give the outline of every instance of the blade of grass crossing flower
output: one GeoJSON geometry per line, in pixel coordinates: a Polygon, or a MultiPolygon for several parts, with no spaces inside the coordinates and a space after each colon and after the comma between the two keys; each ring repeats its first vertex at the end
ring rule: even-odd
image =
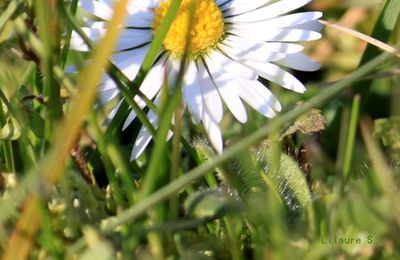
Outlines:
{"type": "MultiPolygon", "coordinates": [[[[166,81],[162,90],[161,108],[158,115],[160,119],[159,126],[154,138],[155,144],[146,173],[144,177],[142,189],[140,195],[142,199],[149,195],[167,180],[168,173],[166,165],[169,160],[170,156],[167,152],[166,148],[167,144],[166,142],[171,126],[172,119],[175,112],[175,120],[178,120],[174,129],[179,128],[175,136],[173,149],[171,167],[172,172],[169,177],[176,178],[178,171],[179,155],[178,157],[180,138],[180,126],[181,114],[182,86],[184,73],[186,65],[188,45],[186,43],[184,55],[181,60],[178,74],[176,79],[166,81]],[[169,92],[172,87],[172,93],[169,92]],[[172,83],[172,86],[167,85],[172,83]]],[[[154,256],[161,259],[165,257],[161,245],[162,237],[157,234],[148,234],[148,238],[151,250],[154,256]]],[[[157,54],[170,27],[161,34],[157,33],[150,47],[149,54],[153,51],[157,54]]],[[[157,220],[153,216],[153,221],[162,222],[169,217],[174,217],[174,212],[178,209],[171,208],[172,215],[165,212],[162,206],[155,209],[158,214],[157,220]]],[[[165,19],[170,19],[171,24],[180,5],[181,0],[171,3],[164,21],[166,23],[165,19]]],[[[148,71],[155,60],[147,55],[144,60],[141,69],[148,71]]],[[[189,27],[193,24],[191,22],[194,11],[190,12],[189,27]]],[[[170,245],[173,241],[171,234],[168,238],[170,245]]],[[[174,208],[174,203],[172,200],[170,206],[174,208]]],[[[187,37],[191,37],[188,33],[187,37]]]]}
{"type": "MultiPolygon", "coordinates": [[[[179,72],[175,81],[170,82],[174,85],[169,87],[168,83],[164,85],[162,96],[163,98],[161,103],[161,107],[159,115],[160,119],[159,127],[154,139],[155,141],[155,147],[152,153],[148,168],[145,177],[141,194],[142,198],[146,197],[153,192],[154,189],[161,172],[161,168],[159,165],[164,157],[166,145],[165,141],[167,138],[173,116],[176,109],[177,109],[182,98],[182,87],[184,72],[186,67],[188,46],[186,43],[185,52],[181,60],[180,65],[179,72]],[[173,91],[170,95],[169,90],[172,86],[173,91]]],[[[165,35],[155,36],[154,41],[157,41],[153,44],[161,46],[164,39],[168,31],[166,31],[165,35]]],[[[168,11],[172,8],[178,9],[181,1],[176,1],[175,6],[171,6],[175,3],[173,1],[168,11]]],[[[144,61],[144,69],[154,61],[146,60],[147,56],[144,61]]],[[[192,20],[193,12],[192,10],[189,19],[192,20]]],[[[175,118],[180,117],[180,114],[175,114],[175,118]]],[[[189,21],[189,32],[192,23],[189,21]]],[[[165,19],[169,18],[167,13],[165,19]]],[[[190,35],[185,36],[190,38],[190,35]]],[[[163,169],[164,173],[165,169],[163,169]]]]}
{"type": "MultiPolygon", "coordinates": [[[[167,163],[170,157],[166,148],[167,144],[166,140],[171,126],[171,121],[175,111],[181,99],[181,87],[183,76],[183,67],[184,62],[182,62],[180,73],[176,81],[171,84],[174,84],[173,92],[170,95],[169,90],[170,86],[164,85],[163,89],[161,107],[159,117],[160,119],[159,126],[154,138],[155,146],[151,154],[150,160],[148,164],[148,168],[144,176],[143,184],[139,195],[139,199],[143,199],[151,194],[159,186],[164,182],[167,181],[168,171],[167,163]]],[[[161,259],[165,257],[161,244],[162,239],[160,235],[156,234],[148,234],[148,239],[150,243],[150,247],[154,257],[161,259]]],[[[153,216],[153,221],[162,222],[167,216],[163,207],[157,207],[155,210],[157,218],[155,220],[153,216]]],[[[176,115],[177,118],[180,115],[176,115]]]]}
{"type": "Polygon", "coordinates": [[[251,135],[243,139],[239,142],[226,149],[221,155],[217,156],[212,160],[197,167],[152,194],[121,214],[117,217],[107,219],[102,222],[102,227],[105,232],[110,232],[120,225],[133,220],[143,214],[149,209],[158,203],[167,199],[191,184],[198,179],[204,176],[207,172],[245,149],[254,143],[277,129],[281,128],[286,123],[290,122],[310,109],[317,107],[335,97],[345,89],[368,73],[372,71],[378,66],[389,60],[393,55],[384,53],[361,67],[343,80],[332,85],[330,88],[326,89],[295,110],[292,110],[274,119],[251,135]]]}
{"type": "MultiPolygon", "coordinates": [[[[181,142],[182,124],[182,116],[183,110],[181,101],[176,107],[175,112],[173,131],[174,131],[172,146],[172,155],[170,175],[170,182],[174,181],[179,175],[181,159],[180,155],[181,153],[180,147],[181,142]]],[[[178,198],[176,197],[170,200],[169,207],[169,220],[175,220],[179,213],[179,205],[178,198]]],[[[195,8],[196,10],[198,2],[193,2],[190,7],[190,14],[189,18],[188,31],[191,31],[192,29],[194,18],[195,8]]],[[[176,86],[176,88],[179,88],[177,94],[179,99],[181,100],[182,96],[181,84],[176,86]]],[[[183,77],[183,73],[184,69],[186,63],[182,62],[181,67],[181,73],[180,77],[183,77]]],[[[186,38],[186,42],[189,42],[191,35],[187,33],[186,38]]],[[[185,45],[185,56],[187,55],[188,45],[185,45]]],[[[169,239],[170,243],[175,240],[170,235],[169,239]]],[[[182,84],[182,78],[178,78],[178,83],[182,84]]]]}
{"type": "Polygon", "coordinates": [[[143,63],[142,64],[142,69],[145,73],[146,72],[150,69],[154,62],[162,46],[162,45],[171,25],[174,20],[177,13],[182,0],[173,0],[171,3],[163,20],[163,22],[158,29],[153,39],[148,53],[144,59],[143,63]]]}
{"type": "MultiPolygon", "coordinates": [[[[126,13],[127,0],[122,0],[117,2],[114,10],[114,14],[104,37],[94,51],[92,57],[92,61],[85,67],[80,76],[79,88],[80,94],[75,96],[71,102],[71,109],[66,116],[65,120],[61,124],[58,129],[54,145],[45,158],[40,164],[36,171],[40,173],[43,181],[48,184],[55,184],[63,174],[63,166],[78,136],[85,117],[90,110],[96,95],[96,91],[97,85],[101,78],[103,71],[107,65],[114,45],[115,45],[123,23],[126,13]]],[[[22,212],[16,228],[9,242],[9,246],[2,259],[24,259],[28,257],[32,242],[30,239],[20,235],[26,231],[33,236],[37,231],[40,225],[39,220],[38,204],[39,198],[37,195],[31,195],[25,204],[26,206],[22,212]],[[21,258],[13,258],[13,252],[22,252],[21,258]],[[27,249],[22,251],[21,247],[27,249]]]]}
{"type": "MultiPolygon", "coordinates": [[[[159,27],[153,39],[148,52],[144,59],[140,70],[137,76],[132,83],[133,86],[140,86],[143,81],[146,74],[153,64],[158,55],[163,43],[166,36],[178,10],[182,0],[173,0],[168,8],[167,13],[163,21],[159,27]]],[[[121,119],[126,117],[128,113],[128,107],[123,104],[110,124],[109,128],[107,132],[112,134],[119,127],[122,122],[121,119]]]]}

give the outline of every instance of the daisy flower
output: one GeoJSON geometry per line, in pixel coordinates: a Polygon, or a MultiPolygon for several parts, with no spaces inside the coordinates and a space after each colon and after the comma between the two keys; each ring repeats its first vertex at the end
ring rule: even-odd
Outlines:
{"type": "MultiPolygon", "coordinates": [[[[317,20],[322,16],[321,12],[304,12],[287,14],[305,5],[312,0],[183,0],[165,39],[161,50],[156,61],[140,87],[140,91],[157,104],[160,99],[163,82],[178,75],[180,61],[188,45],[188,64],[183,78],[182,101],[189,111],[195,124],[202,123],[211,143],[218,153],[223,150],[223,141],[219,124],[223,117],[224,105],[241,124],[248,120],[244,102],[264,116],[273,118],[281,109],[281,105],[268,88],[258,80],[262,78],[275,83],[287,89],[302,93],[306,90],[303,84],[285,69],[308,71],[318,70],[320,65],[302,53],[303,48],[298,42],[320,39],[321,24],[317,20]],[[191,9],[193,1],[196,7],[191,9]]],[[[165,16],[172,0],[132,0],[128,8],[128,15],[123,31],[111,60],[130,80],[134,79],[138,72],[152,40],[165,16]]],[[[90,22],[83,30],[91,40],[97,41],[104,35],[107,20],[111,18],[113,11],[113,0],[81,0],[79,6],[100,19],[90,22]]],[[[135,141],[131,159],[136,159],[144,150],[153,137],[147,128],[142,127],[135,141]]],[[[99,90],[101,101],[107,102],[117,97],[119,92],[113,80],[106,75],[99,90]]],[[[88,47],[80,37],[74,32],[71,45],[75,50],[88,51],[88,47]]],[[[123,129],[127,128],[137,116],[132,110],[124,122],[123,129]]],[[[157,114],[150,110],[147,115],[151,123],[157,128],[158,120],[157,114]]],[[[142,109],[146,106],[145,102],[136,95],[135,100],[142,109]]],[[[121,103],[121,101],[109,115],[113,116],[121,103]]]]}

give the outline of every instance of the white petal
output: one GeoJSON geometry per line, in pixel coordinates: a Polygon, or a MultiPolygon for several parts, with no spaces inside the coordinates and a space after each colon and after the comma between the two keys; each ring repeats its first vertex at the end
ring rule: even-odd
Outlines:
{"type": "MultiPolygon", "coordinates": [[[[165,78],[165,70],[164,66],[165,58],[162,58],[156,63],[148,73],[142,84],[139,89],[149,100],[153,99],[156,94],[159,93],[160,89],[161,88],[165,78]]],[[[125,121],[124,126],[123,124],[122,130],[125,130],[137,116],[136,111],[132,110],[125,121]]],[[[142,100],[139,96],[135,96],[134,100],[142,110],[146,106],[146,102],[142,100]]]]}
{"type": "Polygon", "coordinates": [[[242,49],[230,47],[230,46],[221,44],[220,47],[221,50],[226,53],[231,57],[235,57],[236,60],[249,60],[261,62],[267,62],[272,61],[283,58],[287,55],[285,54],[276,52],[272,52],[268,47],[267,45],[261,44],[255,44],[253,45],[249,48],[242,49]]]}
{"type": "Polygon", "coordinates": [[[293,43],[277,42],[265,42],[264,45],[266,45],[272,52],[276,52],[288,54],[301,52],[305,48],[301,45],[293,43]]]}
{"type": "Polygon", "coordinates": [[[231,15],[235,15],[244,13],[249,11],[254,10],[272,1],[273,0],[250,0],[252,1],[246,0],[233,0],[222,6],[221,10],[226,11],[225,13],[230,16],[231,15]]]}
{"type": "MultiPolygon", "coordinates": [[[[137,113],[132,109],[128,115],[123,125],[122,130],[123,131],[128,127],[137,116],[137,113]]],[[[144,107],[139,107],[142,109],[145,107],[143,106],[144,107]]]]}
{"type": "Polygon", "coordinates": [[[251,67],[256,70],[259,75],[269,80],[278,84],[283,87],[300,93],[305,93],[306,89],[302,83],[289,73],[283,70],[276,65],[269,63],[263,63],[247,61],[244,61],[244,65],[245,64],[251,67]]]}
{"type": "Polygon", "coordinates": [[[124,29],[121,34],[118,40],[117,45],[115,49],[118,51],[132,49],[137,47],[146,43],[150,43],[152,41],[153,37],[152,32],[149,30],[135,29],[124,29]]]}
{"type": "Polygon", "coordinates": [[[288,42],[307,41],[316,40],[321,38],[321,34],[317,32],[313,31],[298,29],[279,29],[263,31],[260,31],[254,28],[249,28],[249,30],[244,30],[233,28],[228,29],[231,33],[248,40],[253,41],[279,41],[288,42]]]}
{"type": "MultiPolygon", "coordinates": [[[[143,0],[137,1],[133,0],[129,2],[127,10],[128,14],[125,25],[135,27],[151,27],[152,22],[154,17],[154,11],[145,8],[152,8],[158,6],[159,0],[154,0],[150,1],[148,0],[143,0]]],[[[112,16],[113,12],[112,5],[111,1],[103,1],[85,0],[80,1],[80,6],[87,11],[100,18],[105,20],[109,20],[112,16]]]]}
{"type": "MultiPolygon", "coordinates": [[[[155,11],[146,9],[140,8],[132,8],[128,9],[129,14],[127,17],[124,25],[128,27],[140,27],[151,28],[153,22],[154,16],[154,12],[155,11]]],[[[133,0],[133,2],[141,2],[139,1],[133,0]]]]}
{"type": "MultiPolygon", "coordinates": [[[[281,16],[271,19],[264,21],[257,22],[251,23],[236,23],[231,26],[238,29],[248,30],[252,27],[252,30],[256,30],[263,31],[267,28],[271,29],[272,28],[277,29],[288,28],[286,27],[294,28],[298,28],[297,26],[316,20],[323,16],[321,12],[304,12],[302,13],[298,13],[281,16]]],[[[309,28],[305,27],[304,29],[306,30],[309,28]]]]}
{"type": "Polygon", "coordinates": [[[274,3],[243,14],[229,17],[225,18],[225,21],[230,22],[250,22],[261,21],[266,20],[270,18],[276,17],[289,12],[303,6],[312,0],[295,0],[297,1],[289,0],[281,0],[283,1],[278,1],[274,3]]]}
{"type": "Polygon", "coordinates": [[[114,1],[112,0],[100,0],[98,1],[102,2],[112,8],[114,4],[114,1]]]}
{"type": "Polygon", "coordinates": [[[243,123],[247,121],[247,114],[245,108],[242,103],[238,95],[237,90],[239,86],[235,78],[228,73],[224,72],[220,67],[209,58],[205,57],[207,65],[210,70],[213,80],[218,89],[219,93],[224,101],[228,108],[239,122],[243,123]]]}
{"type": "Polygon", "coordinates": [[[101,104],[104,104],[110,101],[114,98],[119,94],[119,90],[113,79],[108,76],[105,74],[104,76],[101,84],[98,91],[98,97],[101,104]]]}
{"type": "MultiPolygon", "coordinates": [[[[131,160],[137,159],[142,153],[149,143],[153,137],[148,129],[144,126],[142,126],[136,139],[132,150],[131,156],[131,160]]],[[[152,110],[150,110],[147,116],[150,122],[156,130],[158,126],[159,122],[159,118],[156,113],[152,110]]],[[[162,93],[158,94],[154,102],[156,106],[159,106],[160,101],[161,97],[162,93]]],[[[166,141],[167,141],[172,137],[173,133],[169,130],[167,134],[166,141]]]]}
{"type": "Polygon", "coordinates": [[[159,90],[164,82],[166,72],[165,71],[165,57],[163,57],[158,61],[156,62],[146,76],[140,87],[140,90],[151,100],[154,96],[159,90]]]}
{"type": "Polygon", "coordinates": [[[188,105],[188,107],[192,115],[192,119],[195,124],[199,123],[201,119],[203,111],[203,104],[202,97],[199,80],[198,69],[193,61],[189,63],[188,68],[184,76],[183,94],[183,98],[188,105]]]}
{"type": "MultiPolygon", "coordinates": [[[[70,48],[74,50],[85,52],[87,52],[91,50],[85,42],[77,32],[73,31],[71,35],[70,48]]],[[[97,28],[93,28],[83,27],[81,28],[87,37],[93,42],[95,42],[99,40],[104,34],[105,30],[103,29],[97,28]]]]}
{"type": "Polygon", "coordinates": [[[223,115],[223,108],[221,100],[219,94],[202,62],[198,62],[199,76],[200,83],[203,99],[204,105],[209,110],[210,114],[214,121],[218,123],[221,122],[223,115]]]}
{"type": "Polygon", "coordinates": [[[131,0],[129,3],[130,6],[137,7],[151,8],[155,8],[159,6],[160,0],[131,0]]]}
{"type": "Polygon", "coordinates": [[[83,0],[79,1],[79,6],[87,11],[100,18],[106,20],[110,19],[112,17],[113,11],[108,5],[100,1],[88,0],[83,0]]]}
{"type": "Polygon", "coordinates": [[[269,90],[268,88],[262,85],[259,81],[239,80],[241,87],[239,90],[239,94],[242,99],[257,111],[261,114],[267,117],[273,117],[276,115],[276,111],[281,111],[281,106],[279,102],[275,97],[269,90]]]}
{"type": "MultiPolygon", "coordinates": [[[[300,28],[300,24],[301,25],[307,24],[313,21],[316,21],[323,16],[322,12],[301,12],[303,13],[299,13],[291,14],[272,19],[265,22],[265,25],[270,26],[276,26],[279,28],[289,27],[292,28],[300,28]]],[[[306,29],[312,30],[306,26],[302,28],[308,30],[306,29]]]]}
{"type": "Polygon", "coordinates": [[[287,28],[291,28],[307,30],[318,32],[322,31],[323,25],[319,20],[314,20],[316,21],[312,21],[297,25],[290,27],[287,28]]]}
{"type": "Polygon", "coordinates": [[[114,81],[111,77],[106,74],[104,74],[101,85],[100,86],[98,92],[107,91],[111,89],[118,89],[114,81]]]}
{"type": "MultiPolygon", "coordinates": [[[[246,79],[257,79],[257,75],[253,70],[234,60],[230,58],[218,51],[213,51],[210,55],[210,59],[215,63],[219,65],[225,71],[229,73],[235,74],[237,76],[246,79]]],[[[219,47],[222,47],[222,44],[220,44],[219,47]]]]}
{"type": "Polygon", "coordinates": [[[86,52],[90,51],[89,47],[85,44],[84,40],[79,36],[79,34],[74,31],[73,31],[71,35],[70,47],[73,51],[74,50],[86,52]]]}
{"type": "Polygon", "coordinates": [[[249,41],[248,39],[241,38],[237,36],[233,35],[229,35],[224,41],[223,43],[230,46],[234,48],[243,49],[254,48],[254,46],[263,45],[272,52],[277,52],[289,54],[292,53],[300,52],[305,48],[301,45],[292,43],[278,42],[249,41]]]}
{"type": "Polygon", "coordinates": [[[116,54],[111,58],[112,62],[120,69],[129,80],[133,80],[136,76],[141,66],[141,64],[149,48],[149,44],[140,48],[128,51],[124,51],[116,54]]]}
{"type": "Polygon", "coordinates": [[[122,104],[124,100],[125,99],[121,99],[117,104],[112,110],[107,117],[107,118],[104,124],[107,125],[108,125],[117,113],[122,104]]]}
{"type": "Polygon", "coordinates": [[[218,123],[216,123],[208,113],[207,111],[204,111],[202,120],[205,131],[206,131],[211,143],[215,149],[218,153],[222,153],[223,147],[223,143],[222,136],[218,123]]]}
{"type": "Polygon", "coordinates": [[[218,6],[225,5],[226,2],[230,2],[232,0],[216,0],[216,3],[218,6]]]}
{"type": "Polygon", "coordinates": [[[302,53],[296,53],[294,54],[288,55],[284,58],[280,60],[274,61],[277,63],[284,66],[294,69],[302,71],[315,71],[320,69],[320,64],[302,53]]]}
{"type": "MultiPolygon", "coordinates": [[[[130,160],[134,160],[138,158],[142,153],[152,139],[152,136],[149,130],[144,126],[142,126],[136,139],[133,147],[130,160]]],[[[151,124],[155,127],[158,125],[158,116],[152,111],[151,110],[148,114],[148,118],[151,124]]]]}
{"type": "Polygon", "coordinates": [[[171,57],[168,58],[166,66],[168,70],[167,76],[168,78],[168,87],[172,89],[176,87],[177,82],[179,75],[181,64],[181,60],[175,59],[171,57]]]}
{"type": "MultiPolygon", "coordinates": [[[[132,49],[141,45],[151,42],[153,36],[150,30],[132,29],[124,29],[121,34],[116,45],[115,50],[119,51],[124,50],[132,49]]],[[[99,41],[103,37],[106,32],[107,28],[89,27],[83,27],[82,29],[85,33],[88,38],[94,43],[99,41]]],[[[75,50],[82,51],[88,51],[90,50],[82,38],[76,32],[72,32],[71,41],[71,48],[75,50]]]]}

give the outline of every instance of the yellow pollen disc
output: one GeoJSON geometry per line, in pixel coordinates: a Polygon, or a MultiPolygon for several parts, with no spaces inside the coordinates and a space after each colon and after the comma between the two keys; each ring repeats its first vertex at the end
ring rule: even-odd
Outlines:
{"type": "MultiPolygon", "coordinates": [[[[213,47],[220,41],[224,34],[224,25],[223,14],[216,4],[214,0],[182,0],[180,7],[165,39],[163,44],[165,49],[170,52],[174,56],[180,57],[184,52],[187,44],[187,40],[189,40],[188,47],[188,52],[191,57],[196,58],[213,47]],[[189,28],[191,33],[188,35],[189,28]]],[[[153,24],[153,33],[156,33],[166,14],[172,0],[166,0],[159,5],[155,10],[155,16],[153,24]]]]}

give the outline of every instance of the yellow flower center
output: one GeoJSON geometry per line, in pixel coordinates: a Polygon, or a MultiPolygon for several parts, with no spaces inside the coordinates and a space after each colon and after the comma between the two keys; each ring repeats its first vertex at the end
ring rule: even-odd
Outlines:
{"type": "MultiPolygon", "coordinates": [[[[163,44],[164,48],[174,56],[179,57],[184,53],[187,45],[189,55],[194,58],[196,58],[203,54],[213,47],[220,41],[224,34],[224,25],[223,14],[216,4],[214,0],[182,0],[180,7],[165,39],[163,44]]],[[[166,14],[172,0],[166,0],[159,5],[155,10],[155,16],[153,24],[153,33],[156,33],[166,14]]]]}

